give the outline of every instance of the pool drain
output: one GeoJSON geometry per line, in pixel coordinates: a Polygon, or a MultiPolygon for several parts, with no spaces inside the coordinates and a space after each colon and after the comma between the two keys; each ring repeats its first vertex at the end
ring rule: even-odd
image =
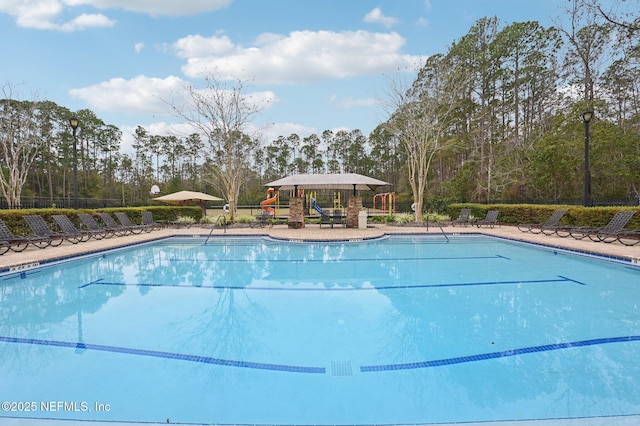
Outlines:
{"type": "Polygon", "coordinates": [[[341,377],[348,376],[353,376],[351,361],[331,361],[331,376],[341,377]]]}

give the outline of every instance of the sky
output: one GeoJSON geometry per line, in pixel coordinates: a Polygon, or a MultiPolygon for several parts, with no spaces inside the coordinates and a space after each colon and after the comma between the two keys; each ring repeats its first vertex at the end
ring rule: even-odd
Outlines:
{"type": "Polygon", "coordinates": [[[22,99],[50,100],[73,111],[90,109],[107,124],[116,126],[123,131],[122,151],[129,153],[134,129],[140,125],[153,135],[190,134],[170,112],[167,102],[186,82],[198,88],[204,87],[203,76],[214,71],[219,81],[229,78],[246,82],[245,93],[270,102],[252,122],[266,142],[295,133],[302,137],[328,130],[361,130],[366,136],[388,118],[390,87],[410,84],[420,65],[428,55],[446,52],[453,42],[464,36],[479,18],[497,16],[503,24],[535,20],[546,26],[552,25],[566,0],[375,0],[0,0],[0,36],[3,60],[0,66],[0,85],[8,83],[19,91],[22,99]]]}

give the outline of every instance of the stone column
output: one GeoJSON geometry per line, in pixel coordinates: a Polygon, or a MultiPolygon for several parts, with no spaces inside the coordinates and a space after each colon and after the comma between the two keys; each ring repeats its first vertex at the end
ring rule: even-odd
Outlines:
{"type": "Polygon", "coordinates": [[[358,196],[351,196],[348,201],[346,223],[346,228],[358,228],[358,216],[361,209],[362,211],[362,197],[358,196]]]}
{"type": "Polygon", "coordinates": [[[301,197],[291,197],[289,203],[289,213],[288,226],[289,228],[298,229],[305,227],[304,220],[305,215],[304,208],[304,199],[301,197]]]}

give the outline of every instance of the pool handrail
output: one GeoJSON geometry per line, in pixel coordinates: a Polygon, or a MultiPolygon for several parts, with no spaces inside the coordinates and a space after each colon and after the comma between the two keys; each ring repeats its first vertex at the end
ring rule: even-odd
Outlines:
{"type": "Polygon", "coordinates": [[[206,245],[212,235],[214,229],[216,229],[216,226],[222,226],[224,230],[225,235],[226,233],[226,222],[225,215],[221,215],[216,218],[216,219],[213,225],[212,226],[210,231],[206,239],[204,244],[206,245]]]}
{"type": "Polygon", "coordinates": [[[429,228],[429,219],[431,218],[433,221],[439,228],[441,232],[445,238],[448,243],[449,239],[437,217],[435,214],[427,214],[425,224],[427,232],[429,228]]]}

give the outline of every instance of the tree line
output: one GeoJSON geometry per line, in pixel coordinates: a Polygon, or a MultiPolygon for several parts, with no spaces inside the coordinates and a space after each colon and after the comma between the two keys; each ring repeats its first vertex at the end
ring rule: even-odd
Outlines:
{"type": "MultiPolygon", "coordinates": [[[[262,142],[260,134],[246,134],[247,125],[263,107],[242,96],[245,88],[241,81],[229,86],[210,77],[205,91],[185,86],[189,103],[169,106],[175,116],[192,125],[193,133],[187,136],[153,135],[140,125],[135,131],[133,153],[121,153],[122,132],[87,110],[74,112],[82,123],[78,133],[78,189],[80,197],[118,199],[127,206],[149,203],[151,185],[159,185],[166,193],[187,188],[221,195],[228,203],[255,204],[264,198],[264,183],[295,173],[361,173],[392,183],[401,200],[418,204],[431,199],[477,202],[579,202],[582,196],[585,125],[580,117],[585,110],[595,111],[590,127],[592,191],[595,203],[632,202],[640,197],[640,34],[634,22],[601,10],[586,0],[570,0],[564,23],[548,28],[532,21],[505,25],[496,18],[480,18],[461,39],[454,41],[444,53],[430,56],[408,87],[392,87],[388,101],[389,119],[366,136],[360,130],[324,132],[303,137],[293,134],[262,142]]],[[[73,136],[67,121],[73,112],[50,101],[18,100],[10,84],[4,84],[0,108],[0,167],[0,189],[9,206],[20,207],[20,196],[70,197],[74,188],[71,177],[73,136]]]]}

